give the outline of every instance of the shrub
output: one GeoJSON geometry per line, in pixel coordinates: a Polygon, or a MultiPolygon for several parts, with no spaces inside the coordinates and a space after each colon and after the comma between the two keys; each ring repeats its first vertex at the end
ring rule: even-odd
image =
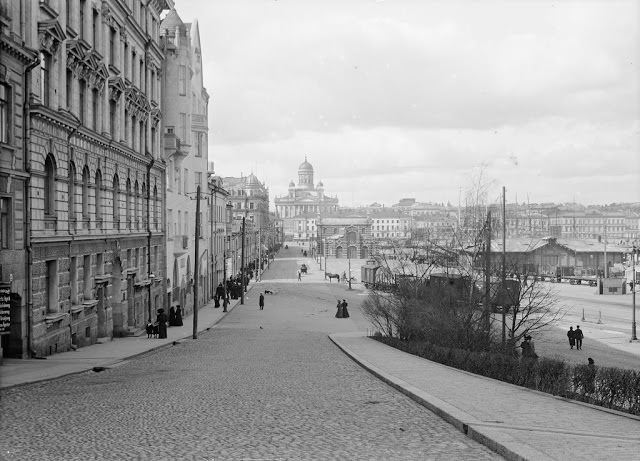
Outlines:
{"type": "Polygon", "coordinates": [[[436,345],[425,341],[408,341],[386,336],[373,336],[376,340],[403,351],[429,360],[491,378],[537,390],[554,395],[564,396],[640,416],[640,371],[585,365],[572,365],[560,360],[544,358],[537,360],[520,360],[513,356],[495,352],[478,352],[436,345]]]}

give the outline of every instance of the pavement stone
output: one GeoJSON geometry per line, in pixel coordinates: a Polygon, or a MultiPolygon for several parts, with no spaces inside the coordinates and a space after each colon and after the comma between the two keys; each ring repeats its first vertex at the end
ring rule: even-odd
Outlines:
{"type": "Polygon", "coordinates": [[[350,291],[345,284],[327,282],[313,259],[296,257],[295,247],[282,255],[247,294],[245,305],[235,304],[224,317],[220,310],[207,307],[199,311],[199,340],[189,340],[193,329],[188,316],[183,327],[170,327],[168,340],[126,338],[54,356],[51,360],[0,366],[1,377],[0,460],[37,459],[195,459],[309,459],[400,460],[449,459],[569,459],[579,455],[594,460],[614,457],[618,460],[640,459],[640,419],[564,400],[446,367],[396,350],[363,336],[368,324],[357,307],[367,293],[356,284],[350,291]],[[334,319],[335,301],[346,297],[350,304],[351,319],[334,319]],[[265,297],[265,311],[257,310],[257,291],[274,291],[265,297]],[[298,283],[297,268],[304,261],[310,270],[298,283]],[[109,369],[97,374],[89,369],[102,365],[109,369]]]}

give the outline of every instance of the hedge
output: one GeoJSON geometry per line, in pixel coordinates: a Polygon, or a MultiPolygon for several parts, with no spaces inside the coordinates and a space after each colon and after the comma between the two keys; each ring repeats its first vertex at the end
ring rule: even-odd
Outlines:
{"type": "Polygon", "coordinates": [[[372,338],[398,349],[432,361],[491,378],[551,394],[565,397],[640,416],[640,371],[606,367],[594,367],[587,365],[572,365],[560,360],[544,358],[536,360],[521,360],[515,357],[491,352],[476,352],[439,346],[423,341],[408,341],[377,335],[372,338]]]}

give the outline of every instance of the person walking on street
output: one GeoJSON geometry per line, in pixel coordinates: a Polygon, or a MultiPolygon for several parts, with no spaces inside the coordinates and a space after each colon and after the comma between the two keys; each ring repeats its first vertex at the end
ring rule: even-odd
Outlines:
{"type": "Polygon", "coordinates": [[[337,306],[337,311],[335,317],[338,318],[343,318],[343,305],[341,301],[339,300],[338,299],[337,306]]]}
{"type": "Polygon", "coordinates": [[[260,293],[259,300],[259,310],[263,310],[264,308],[264,297],[263,293],[260,293]]]}
{"type": "Polygon", "coordinates": [[[577,350],[581,350],[582,346],[582,341],[584,337],[582,330],[581,330],[579,325],[577,325],[575,330],[574,333],[576,344],[576,348],[577,350]]]}
{"type": "Polygon", "coordinates": [[[299,269],[297,273],[298,275],[298,281],[301,281],[301,272],[299,269]]]}
{"type": "Polygon", "coordinates": [[[349,318],[349,313],[347,308],[348,304],[345,299],[343,299],[341,305],[342,303],[342,317],[345,318],[349,318]]]}
{"type": "Polygon", "coordinates": [[[161,308],[157,310],[157,317],[156,321],[158,325],[158,328],[159,338],[164,339],[162,338],[167,338],[167,316],[164,312],[164,309],[161,308]]]}
{"type": "Polygon", "coordinates": [[[576,342],[575,337],[575,333],[572,326],[570,326],[568,333],[567,331],[567,336],[569,341],[570,349],[573,349],[574,347],[576,342]]]}

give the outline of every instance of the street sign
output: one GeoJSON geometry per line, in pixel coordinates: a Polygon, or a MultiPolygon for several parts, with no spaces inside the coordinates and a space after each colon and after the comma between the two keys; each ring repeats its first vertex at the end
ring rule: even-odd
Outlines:
{"type": "Polygon", "coordinates": [[[0,286],[0,334],[10,334],[10,284],[6,283],[2,283],[0,286]]]}

